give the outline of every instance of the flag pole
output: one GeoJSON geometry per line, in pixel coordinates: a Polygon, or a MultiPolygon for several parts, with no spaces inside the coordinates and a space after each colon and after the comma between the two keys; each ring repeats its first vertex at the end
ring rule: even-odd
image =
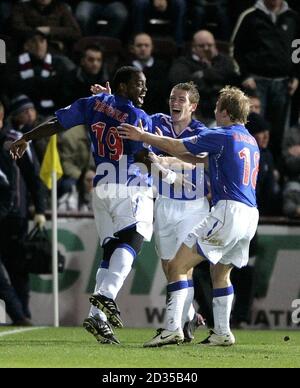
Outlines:
{"type": "Polygon", "coordinates": [[[53,294],[54,316],[54,327],[59,327],[59,292],[58,269],[58,236],[57,213],[57,180],[63,175],[63,171],[60,160],[57,148],[57,136],[53,135],[50,139],[46,151],[41,167],[40,176],[42,180],[51,192],[52,223],[52,274],[53,294]]]}
{"type": "Polygon", "coordinates": [[[57,222],[57,174],[55,168],[53,167],[51,175],[52,179],[52,192],[51,196],[52,208],[52,265],[53,287],[54,314],[54,327],[59,327],[59,294],[58,271],[58,238],[57,229],[58,231],[57,222]]]}

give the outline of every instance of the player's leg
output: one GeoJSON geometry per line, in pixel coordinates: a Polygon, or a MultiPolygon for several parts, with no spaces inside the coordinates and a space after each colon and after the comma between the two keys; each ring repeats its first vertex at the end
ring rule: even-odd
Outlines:
{"type": "MultiPolygon", "coordinates": [[[[96,277],[96,281],[95,292],[97,293],[108,272],[109,259],[115,248],[115,239],[113,235],[113,224],[110,216],[107,211],[105,201],[99,201],[95,189],[93,195],[93,204],[96,226],[103,249],[103,259],[97,272],[96,277]]],[[[115,336],[113,330],[108,321],[106,314],[96,306],[92,305],[89,313],[89,317],[84,320],[83,325],[86,330],[94,336],[99,343],[114,343],[118,345],[119,341],[115,336]]]]}
{"type": "MultiPolygon", "coordinates": [[[[114,235],[117,238],[115,248],[109,258],[109,263],[106,274],[97,292],[91,296],[90,300],[93,305],[105,312],[111,324],[116,327],[123,327],[119,309],[116,304],[115,300],[127,277],[131,270],[134,261],[141,249],[144,239],[151,239],[152,231],[153,209],[153,204],[152,199],[138,192],[134,192],[132,195],[122,196],[108,199],[109,205],[108,207],[110,216],[113,223],[114,235]]],[[[124,188],[116,187],[119,191],[124,188]]]]}
{"type": "MultiPolygon", "coordinates": [[[[180,244],[186,239],[189,233],[198,225],[200,225],[209,213],[209,204],[206,198],[203,198],[195,200],[182,202],[183,208],[181,212],[182,215],[179,223],[176,227],[176,236],[180,244]]],[[[187,297],[185,301],[182,319],[182,326],[185,337],[185,342],[191,342],[194,338],[194,331],[200,326],[205,325],[203,317],[195,311],[194,304],[194,293],[193,268],[187,273],[188,289],[187,297]]]]}
{"type": "Polygon", "coordinates": [[[234,296],[234,290],[230,278],[230,274],[233,267],[232,265],[226,265],[220,263],[211,266],[211,277],[213,285],[213,304],[214,326],[214,330],[211,332],[209,337],[200,343],[207,345],[218,345],[227,346],[235,344],[235,339],[230,329],[230,318],[234,296]]]}
{"type": "Polygon", "coordinates": [[[167,287],[168,298],[167,303],[167,317],[166,328],[163,330],[160,329],[152,340],[144,344],[144,347],[153,347],[179,343],[184,341],[184,335],[181,327],[182,323],[182,317],[184,305],[187,295],[188,284],[187,277],[188,271],[203,260],[197,251],[196,245],[190,248],[184,244],[182,244],[174,259],[169,262],[169,283],[167,287]]]}
{"type": "MultiPolygon", "coordinates": [[[[202,342],[202,344],[209,345],[229,346],[235,344],[235,339],[230,329],[230,318],[234,296],[234,292],[230,278],[231,271],[234,266],[240,268],[246,265],[249,259],[249,248],[250,242],[254,235],[257,227],[258,219],[258,212],[256,208],[252,208],[240,203],[232,201],[226,201],[226,223],[213,237],[218,241],[222,241],[221,256],[217,263],[211,267],[211,275],[213,286],[213,302],[214,324],[214,330],[208,338],[202,342]]],[[[215,258],[208,250],[208,257],[215,258]]]]}
{"type": "Polygon", "coordinates": [[[91,303],[101,309],[107,315],[110,322],[116,327],[122,327],[123,325],[120,315],[120,311],[115,302],[115,300],[127,277],[131,270],[134,261],[141,249],[144,238],[137,232],[135,226],[129,229],[118,233],[118,239],[116,243],[116,246],[110,258],[107,273],[100,286],[97,293],[93,294],[90,299],[91,303]]]}

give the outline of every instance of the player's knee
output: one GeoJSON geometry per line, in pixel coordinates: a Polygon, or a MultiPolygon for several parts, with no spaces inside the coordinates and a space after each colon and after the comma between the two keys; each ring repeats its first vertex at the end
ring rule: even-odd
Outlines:
{"type": "Polygon", "coordinates": [[[140,253],[143,244],[144,238],[144,237],[136,231],[136,226],[132,228],[124,231],[119,232],[117,235],[119,243],[128,245],[134,250],[137,255],[140,253]]]}
{"type": "Polygon", "coordinates": [[[226,266],[218,264],[216,265],[212,265],[210,269],[212,284],[213,284],[213,288],[222,288],[226,287],[231,284],[230,277],[231,269],[233,269],[229,266],[226,266]]]}
{"type": "Polygon", "coordinates": [[[108,242],[103,245],[103,262],[109,262],[112,255],[115,250],[119,244],[119,243],[118,239],[110,239],[108,242]]]}
{"type": "Polygon", "coordinates": [[[172,279],[170,280],[174,279],[180,275],[187,274],[188,270],[186,267],[184,262],[179,260],[177,260],[173,259],[175,260],[171,260],[168,265],[168,276],[169,280],[172,279]]]}

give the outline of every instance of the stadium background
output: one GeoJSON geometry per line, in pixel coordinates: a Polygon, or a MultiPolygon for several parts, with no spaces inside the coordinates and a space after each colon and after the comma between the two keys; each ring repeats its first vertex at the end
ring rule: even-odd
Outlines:
{"type": "MultiPolygon", "coordinates": [[[[299,279],[300,227],[273,225],[260,225],[258,236],[258,254],[256,260],[256,281],[254,286],[255,292],[259,297],[254,302],[250,327],[257,329],[297,329],[297,325],[292,323],[292,301],[299,298],[299,279]]],[[[87,314],[87,301],[88,297],[93,291],[95,275],[97,270],[101,251],[98,247],[96,230],[92,219],[60,219],[58,234],[60,251],[66,256],[66,271],[60,275],[60,325],[80,325],[87,314]]],[[[118,297],[118,302],[121,307],[123,319],[127,327],[158,327],[164,324],[165,310],[165,280],[155,251],[153,242],[145,244],[141,255],[118,297]]],[[[32,275],[32,296],[31,300],[32,312],[34,318],[33,323],[37,325],[49,325],[53,324],[51,277],[44,275],[40,276],[32,275]]]]}

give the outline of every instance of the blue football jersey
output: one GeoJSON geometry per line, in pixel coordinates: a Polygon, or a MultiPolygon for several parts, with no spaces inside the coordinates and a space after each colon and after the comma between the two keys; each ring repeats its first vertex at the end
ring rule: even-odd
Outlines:
{"type": "Polygon", "coordinates": [[[192,154],[196,155],[203,152],[209,152],[209,171],[213,201],[214,204],[221,200],[231,200],[241,202],[251,207],[256,207],[256,186],[259,167],[260,152],[255,139],[249,133],[243,125],[234,125],[229,127],[217,128],[213,130],[206,130],[197,136],[183,140],[183,144],[192,154]]]}
{"type": "Polygon", "coordinates": [[[119,183],[128,184],[133,181],[135,184],[148,183],[152,180],[145,171],[141,172],[140,168],[134,163],[134,156],[140,151],[145,149],[143,143],[131,141],[120,137],[116,128],[122,123],[127,123],[138,126],[141,120],[144,128],[151,131],[151,121],[149,116],[142,110],[135,107],[131,101],[123,97],[101,93],[97,95],[77,100],[71,105],[56,112],[57,119],[65,129],[80,125],[85,125],[88,129],[91,142],[93,155],[96,167],[96,176],[94,180],[94,186],[101,180],[105,183],[119,183]]]}
{"type": "MultiPolygon", "coordinates": [[[[208,189],[207,178],[204,173],[204,165],[199,166],[192,170],[178,171],[182,173],[184,172],[187,179],[194,184],[195,188],[191,191],[185,190],[184,188],[181,190],[174,190],[174,187],[161,180],[158,181],[158,177],[154,177],[154,182],[158,188],[159,194],[172,199],[181,200],[192,200],[204,197],[208,194],[208,189]]],[[[159,113],[151,116],[152,122],[152,127],[154,132],[156,127],[159,127],[164,136],[178,139],[182,139],[200,134],[203,130],[207,129],[202,123],[196,120],[192,120],[188,127],[186,128],[179,134],[174,131],[171,116],[159,113]]],[[[162,151],[154,147],[151,147],[153,152],[159,155],[167,156],[162,151]]]]}

